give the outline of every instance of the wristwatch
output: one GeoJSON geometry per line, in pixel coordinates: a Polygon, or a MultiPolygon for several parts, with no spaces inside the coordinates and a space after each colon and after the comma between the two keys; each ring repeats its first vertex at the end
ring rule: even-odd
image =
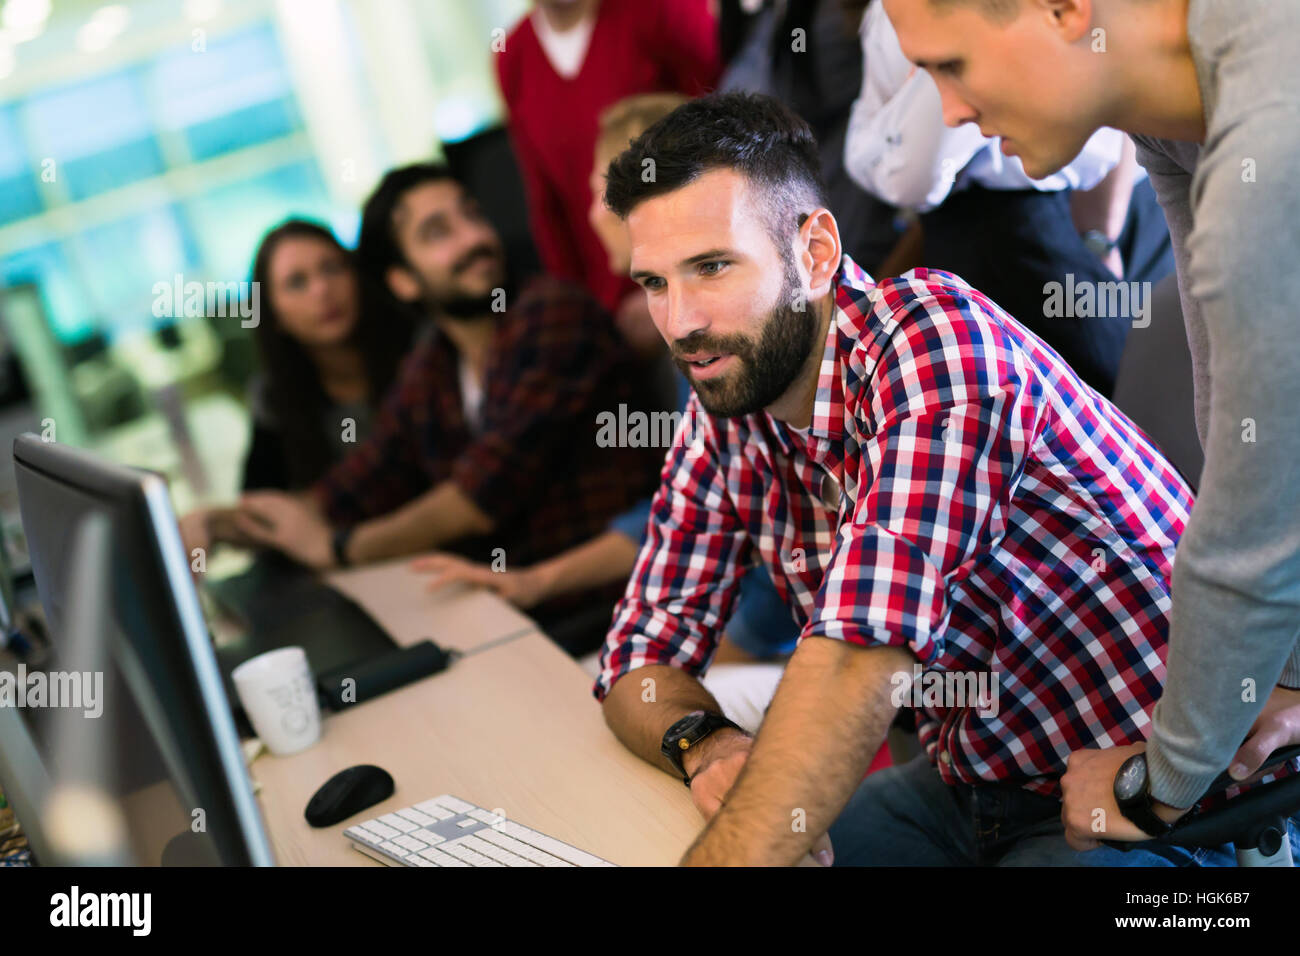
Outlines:
{"type": "Polygon", "coordinates": [[[350,563],[347,557],[347,547],[354,530],[354,526],[346,526],[335,529],[332,535],[331,543],[333,556],[338,567],[348,567],[350,563]]]}
{"type": "Polygon", "coordinates": [[[682,757],[692,747],[696,746],[716,730],[727,727],[744,732],[739,725],[719,714],[696,710],[677,721],[665,732],[661,744],[661,752],[682,775],[684,784],[689,788],[691,781],[684,768],[682,757]]]}
{"type": "Polygon", "coordinates": [[[1113,790],[1115,800],[1124,817],[1152,837],[1162,837],[1173,829],[1173,825],[1160,818],[1155,812],[1149,788],[1149,778],[1145,753],[1139,753],[1127,759],[1121,766],[1114,779],[1113,790]]]}
{"type": "Polygon", "coordinates": [[[1082,239],[1086,248],[1100,259],[1106,259],[1118,245],[1118,241],[1109,237],[1104,231],[1097,229],[1092,229],[1083,234],[1082,239]]]}

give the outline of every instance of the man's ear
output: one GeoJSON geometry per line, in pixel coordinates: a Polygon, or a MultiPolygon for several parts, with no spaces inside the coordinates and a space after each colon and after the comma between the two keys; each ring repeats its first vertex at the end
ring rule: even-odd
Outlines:
{"type": "Polygon", "coordinates": [[[1057,33],[1066,44],[1073,44],[1092,32],[1095,13],[1093,0],[1035,0],[1035,4],[1048,20],[1048,26],[1057,33]]]}
{"type": "Polygon", "coordinates": [[[386,281],[391,292],[400,300],[408,303],[417,301],[421,297],[422,291],[419,281],[406,266],[394,265],[389,267],[385,274],[386,281]]]}
{"type": "Polygon", "coordinates": [[[824,207],[820,207],[808,216],[800,228],[800,240],[803,248],[802,257],[810,277],[810,296],[814,298],[821,296],[830,290],[835,274],[839,268],[842,255],[838,226],[832,213],[824,207]]]}

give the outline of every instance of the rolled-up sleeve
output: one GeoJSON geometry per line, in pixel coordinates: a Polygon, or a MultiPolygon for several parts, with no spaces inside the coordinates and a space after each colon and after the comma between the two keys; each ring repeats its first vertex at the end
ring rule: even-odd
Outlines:
{"type": "Polygon", "coordinates": [[[630,671],[649,665],[672,665],[696,676],[706,668],[732,610],[752,544],[731,501],[719,463],[714,425],[701,413],[693,397],[683,422],[696,424],[691,440],[676,440],[665,462],[661,484],[652,501],[646,537],[623,599],[619,602],[601,657],[600,672],[593,690],[596,697],[602,701],[617,680],[630,671]]]}

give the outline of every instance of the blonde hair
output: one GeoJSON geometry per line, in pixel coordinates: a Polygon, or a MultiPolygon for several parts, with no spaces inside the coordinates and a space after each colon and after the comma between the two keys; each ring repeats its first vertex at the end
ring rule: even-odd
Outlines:
{"type": "Polygon", "coordinates": [[[685,103],[690,99],[682,94],[664,92],[634,95],[625,98],[606,108],[599,116],[599,130],[596,147],[596,155],[613,157],[624,150],[632,141],[647,129],[685,103]]]}

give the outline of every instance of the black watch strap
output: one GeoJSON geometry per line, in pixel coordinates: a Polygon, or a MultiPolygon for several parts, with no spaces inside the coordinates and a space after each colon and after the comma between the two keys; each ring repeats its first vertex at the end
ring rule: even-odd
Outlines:
{"type": "Polygon", "coordinates": [[[689,789],[692,780],[684,768],[683,757],[686,752],[699,744],[715,731],[724,728],[730,728],[744,733],[744,729],[721,714],[699,711],[694,711],[672,725],[665,733],[661,742],[661,752],[682,776],[683,782],[689,789]]]}
{"type": "Polygon", "coordinates": [[[348,567],[350,563],[347,556],[347,547],[354,530],[352,526],[336,528],[332,536],[332,549],[334,560],[339,567],[348,567]]]}
{"type": "Polygon", "coordinates": [[[1152,805],[1149,801],[1120,808],[1125,818],[1137,826],[1150,837],[1155,838],[1163,836],[1173,829],[1172,825],[1165,821],[1156,814],[1152,805]]]}

